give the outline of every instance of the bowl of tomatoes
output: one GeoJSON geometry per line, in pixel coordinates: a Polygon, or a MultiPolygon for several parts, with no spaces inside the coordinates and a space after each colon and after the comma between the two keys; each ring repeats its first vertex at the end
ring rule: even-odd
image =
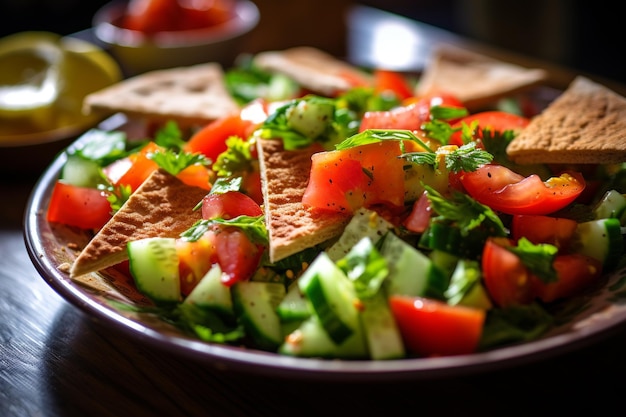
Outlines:
{"type": "Polygon", "coordinates": [[[118,0],[106,4],[95,13],[92,23],[96,39],[103,44],[120,63],[126,75],[130,76],[153,70],[192,65],[207,62],[218,62],[224,65],[230,65],[241,50],[246,37],[258,24],[260,17],[259,9],[253,2],[246,0],[134,0],[123,2],[118,0]]]}

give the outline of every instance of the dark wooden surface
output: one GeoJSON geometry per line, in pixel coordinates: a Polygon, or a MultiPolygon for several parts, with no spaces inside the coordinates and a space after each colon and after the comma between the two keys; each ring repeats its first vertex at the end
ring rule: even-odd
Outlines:
{"type": "MultiPolygon", "coordinates": [[[[0,172],[0,417],[115,416],[302,416],[450,415],[515,416],[554,413],[558,415],[597,415],[623,409],[623,379],[626,374],[626,329],[619,329],[604,338],[549,359],[539,359],[523,366],[513,366],[462,376],[411,381],[376,383],[297,380],[274,376],[218,370],[209,365],[152,347],[127,337],[101,323],[96,322],[56,294],[38,274],[27,255],[22,232],[22,217],[28,196],[40,172],[40,167],[29,169],[27,156],[23,156],[25,164],[19,172],[0,172]]],[[[5,149],[0,149],[0,158],[16,157],[5,149]]]]}

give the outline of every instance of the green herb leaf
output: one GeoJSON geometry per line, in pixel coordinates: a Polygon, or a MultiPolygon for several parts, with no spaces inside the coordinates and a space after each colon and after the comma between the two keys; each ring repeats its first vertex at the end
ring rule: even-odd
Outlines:
{"type": "Polygon", "coordinates": [[[231,219],[223,219],[219,218],[207,220],[199,220],[187,230],[180,234],[180,237],[188,241],[194,242],[201,238],[212,226],[217,224],[227,226],[236,227],[246,234],[252,243],[268,244],[268,235],[264,221],[264,216],[246,216],[242,215],[231,219]]]}
{"type": "Polygon", "coordinates": [[[345,272],[348,277],[353,281],[357,294],[358,298],[369,298],[373,296],[378,292],[389,272],[387,261],[374,246],[370,238],[366,237],[360,240],[345,256],[336,262],[337,266],[345,272]]]}
{"type": "Polygon", "coordinates": [[[559,279],[553,264],[555,258],[558,251],[556,246],[549,244],[539,244],[535,245],[523,236],[518,242],[517,246],[511,246],[506,248],[519,257],[524,265],[535,275],[545,283],[555,282],[559,279]]]}

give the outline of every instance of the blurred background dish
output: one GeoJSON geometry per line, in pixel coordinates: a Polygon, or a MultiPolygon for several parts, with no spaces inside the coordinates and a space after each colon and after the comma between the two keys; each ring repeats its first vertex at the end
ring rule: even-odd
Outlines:
{"type": "Polygon", "coordinates": [[[117,82],[122,78],[120,67],[104,50],[89,42],[44,31],[28,31],[13,34],[0,39],[0,134],[0,147],[2,151],[2,170],[11,169],[21,170],[44,165],[36,163],[41,158],[48,161],[52,152],[59,151],[84,130],[100,122],[96,116],[83,114],[82,101],[87,94],[117,82]]]}
{"type": "Polygon", "coordinates": [[[129,76],[153,70],[211,62],[218,62],[226,66],[230,66],[244,44],[246,37],[259,23],[259,10],[253,2],[245,0],[204,0],[189,2],[133,0],[129,2],[114,1],[106,4],[95,13],[93,20],[94,33],[97,40],[102,43],[120,63],[125,74],[129,76]]]}

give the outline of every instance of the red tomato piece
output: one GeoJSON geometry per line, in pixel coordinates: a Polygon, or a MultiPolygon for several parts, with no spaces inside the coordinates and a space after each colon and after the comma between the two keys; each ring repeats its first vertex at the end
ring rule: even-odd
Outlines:
{"type": "Polygon", "coordinates": [[[197,187],[202,188],[208,191],[213,187],[211,187],[212,171],[205,166],[199,164],[195,164],[187,167],[177,174],[177,178],[186,184],[197,187]]]}
{"type": "Polygon", "coordinates": [[[472,172],[465,172],[458,176],[464,188],[471,197],[497,211],[510,214],[527,214],[544,215],[552,213],[565,207],[575,200],[585,188],[585,182],[581,174],[575,173],[565,173],[558,177],[553,177],[544,182],[536,175],[524,177],[503,166],[495,164],[487,164],[472,172]]]}
{"type": "Polygon", "coordinates": [[[602,263],[598,260],[582,254],[568,254],[564,255],[558,255],[555,259],[553,265],[557,272],[558,277],[558,281],[549,283],[545,283],[535,277],[533,281],[534,290],[538,298],[545,302],[551,302],[559,299],[571,297],[578,294],[585,289],[589,287],[599,279],[602,273],[602,263]]]}
{"type": "MultiPolygon", "coordinates": [[[[312,155],[312,164],[310,177],[302,201],[307,206],[319,209],[350,213],[363,206],[368,207],[377,204],[382,204],[395,209],[401,209],[404,205],[404,163],[398,156],[402,153],[398,141],[383,141],[376,143],[359,146],[343,150],[316,153],[312,155]]],[[[410,150],[413,143],[406,143],[410,150]]]]}
{"type": "Polygon", "coordinates": [[[417,297],[393,295],[389,297],[389,304],[397,323],[405,345],[409,351],[425,357],[458,355],[475,353],[478,348],[486,315],[484,310],[460,306],[452,306],[439,301],[417,297]]]}
{"type": "Polygon", "coordinates": [[[47,221],[51,222],[60,223],[85,229],[99,229],[106,224],[111,217],[111,207],[107,198],[107,194],[102,191],[93,188],[79,187],[59,181],[57,181],[53,189],[50,200],[47,213],[47,221]]]}
{"type": "Polygon", "coordinates": [[[236,282],[249,280],[259,265],[263,253],[264,247],[251,242],[245,234],[240,229],[232,227],[226,227],[220,229],[215,235],[215,243],[218,262],[223,272],[222,281],[224,285],[231,286],[236,282]]]}
{"type": "MultiPolygon", "coordinates": [[[[464,123],[469,126],[474,122],[478,123],[477,133],[479,138],[482,137],[482,130],[487,129],[499,132],[503,132],[507,130],[518,132],[528,125],[530,119],[522,116],[502,111],[487,111],[477,113],[467,116],[452,124],[452,128],[461,128],[464,123]]],[[[449,144],[461,146],[463,144],[462,137],[462,131],[460,130],[453,134],[450,139],[449,144]]]]}
{"type": "Polygon", "coordinates": [[[148,34],[152,34],[163,31],[171,31],[176,30],[176,26],[179,14],[179,8],[177,0],[132,0],[128,3],[125,15],[122,21],[122,26],[128,29],[142,32],[148,34]]]}
{"type": "Polygon", "coordinates": [[[234,113],[211,122],[193,134],[189,140],[185,145],[184,150],[191,153],[201,153],[214,162],[221,153],[227,150],[226,140],[232,136],[236,136],[246,140],[252,133],[257,126],[267,118],[269,104],[261,100],[255,100],[247,105],[238,112],[234,113]]]}
{"type": "Polygon", "coordinates": [[[413,96],[413,92],[406,79],[401,73],[395,71],[380,69],[374,71],[374,87],[376,92],[381,93],[392,93],[400,100],[404,100],[413,96]]]}
{"type": "Polygon", "coordinates": [[[429,225],[432,214],[432,210],[426,191],[415,202],[410,213],[403,222],[403,225],[410,231],[416,233],[423,233],[429,225]]]}
{"type": "Polygon", "coordinates": [[[523,237],[535,244],[545,243],[554,245],[562,252],[567,251],[578,224],[574,219],[562,218],[539,215],[513,215],[511,225],[511,235],[514,241],[516,241],[523,237]]]}
{"type": "Polygon", "coordinates": [[[535,297],[532,285],[531,275],[518,256],[506,249],[511,243],[507,238],[488,238],[483,249],[482,262],[483,279],[487,290],[494,303],[500,307],[506,307],[512,305],[520,305],[527,304],[533,301],[535,297]]]}
{"type": "Polygon", "coordinates": [[[203,198],[202,205],[202,215],[203,219],[213,219],[217,218],[230,219],[243,215],[254,217],[262,215],[263,211],[257,202],[247,195],[241,192],[235,191],[229,191],[225,193],[209,193],[203,198]]]}
{"type": "Polygon", "coordinates": [[[436,105],[450,107],[463,107],[462,102],[452,95],[444,94],[440,94],[431,96],[424,97],[407,105],[395,108],[388,111],[371,111],[365,113],[361,122],[360,131],[371,129],[401,129],[415,131],[420,130],[423,124],[430,120],[430,108],[436,105]]]}
{"type": "Polygon", "coordinates": [[[149,158],[149,154],[153,153],[162,149],[161,147],[154,142],[150,142],[138,152],[128,157],[131,163],[130,167],[121,175],[115,185],[129,185],[133,192],[158,168],[158,164],[149,158]]]}

